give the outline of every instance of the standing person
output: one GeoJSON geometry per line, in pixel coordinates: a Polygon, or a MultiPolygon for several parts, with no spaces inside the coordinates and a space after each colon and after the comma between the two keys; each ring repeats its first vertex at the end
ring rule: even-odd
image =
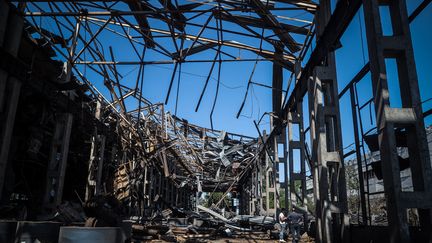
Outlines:
{"type": "Polygon", "coordinates": [[[281,228],[279,236],[280,238],[279,242],[287,242],[284,239],[284,234],[286,227],[286,222],[287,220],[285,208],[282,208],[279,215],[279,221],[281,228]]]}
{"type": "Polygon", "coordinates": [[[292,208],[292,211],[288,214],[287,219],[287,220],[289,224],[291,234],[292,232],[293,243],[297,243],[300,239],[300,228],[301,224],[303,221],[303,215],[296,212],[294,208],[292,208]]]}

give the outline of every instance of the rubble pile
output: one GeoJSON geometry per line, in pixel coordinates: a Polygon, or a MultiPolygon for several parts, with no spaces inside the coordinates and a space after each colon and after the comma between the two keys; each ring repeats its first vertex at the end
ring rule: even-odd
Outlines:
{"type": "MultiPolygon", "coordinates": [[[[155,180],[152,175],[157,174],[165,178],[165,184],[171,183],[176,189],[184,189],[189,192],[216,191],[222,191],[227,192],[231,191],[246,173],[251,165],[257,161],[260,145],[257,139],[245,136],[205,128],[194,125],[169,113],[164,113],[163,104],[156,104],[147,107],[140,114],[140,120],[136,122],[137,130],[142,142],[142,155],[133,156],[124,163],[117,166],[114,175],[114,196],[125,205],[134,206],[140,209],[142,216],[147,216],[157,210],[152,203],[165,192],[161,189],[149,188],[145,181],[155,180]],[[153,207],[144,209],[141,203],[143,200],[148,202],[147,205],[153,207]]],[[[175,204],[175,202],[162,200],[160,205],[162,209],[169,205],[175,204]]]]}
{"type": "Polygon", "coordinates": [[[160,240],[174,242],[190,242],[188,241],[209,242],[217,239],[226,238],[234,239],[252,235],[256,239],[269,239],[277,237],[279,232],[277,228],[277,223],[273,217],[263,216],[239,215],[229,218],[225,218],[224,216],[213,210],[202,206],[198,206],[198,212],[192,211],[185,211],[177,209],[167,212],[161,217],[152,219],[142,224],[132,224],[132,240],[160,240]]]}

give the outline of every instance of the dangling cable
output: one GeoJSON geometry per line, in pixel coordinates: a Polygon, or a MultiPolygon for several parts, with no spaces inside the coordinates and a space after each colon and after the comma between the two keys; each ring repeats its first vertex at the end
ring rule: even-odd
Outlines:
{"type": "MultiPolygon", "coordinates": [[[[213,130],[213,120],[212,118],[217,100],[218,96],[220,83],[221,65],[222,64],[221,57],[220,47],[219,46],[217,54],[218,56],[218,73],[217,82],[216,91],[215,95],[214,100],[211,111],[210,116],[211,129],[213,130]]],[[[222,28],[222,20],[220,17],[219,22],[219,24],[217,20],[216,23],[216,24],[218,31],[218,42],[221,43],[222,43],[223,39],[222,28]]],[[[219,3],[218,3],[219,5],[221,4],[219,3]]]]}
{"type": "Polygon", "coordinates": [[[220,49],[220,44],[219,46],[213,61],[208,75],[206,79],[206,81],[202,91],[200,95],[200,97],[195,109],[195,112],[197,112],[199,108],[204,94],[206,90],[207,86],[212,74],[214,67],[216,63],[216,60],[218,56],[220,49]]]}
{"type": "MultiPolygon", "coordinates": [[[[259,60],[256,60],[250,76],[249,78],[247,87],[245,95],[239,110],[236,116],[237,120],[241,114],[245,104],[248,94],[249,90],[252,80],[252,78],[256,69],[256,68],[258,61],[259,60]]],[[[264,33],[264,29],[263,27],[261,33],[260,46],[259,50],[261,53],[262,49],[263,39],[264,33]]],[[[257,59],[259,55],[260,54],[257,54],[257,59]]]]}
{"type": "Polygon", "coordinates": [[[182,63],[180,63],[179,66],[179,71],[177,85],[176,99],[175,106],[175,114],[177,117],[177,111],[179,96],[180,85],[181,73],[182,67],[182,63]]]}
{"type": "Polygon", "coordinates": [[[175,62],[175,64],[171,79],[168,90],[165,101],[165,105],[169,104],[168,103],[169,98],[172,87],[172,86],[175,76],[177,70],[178,62],[175,62]]]}
{"type": "MultiPolygon", "coordinates": [[[[144,71],[145,67],[144,64],[141,64],[138,72],[137,79],[136,87],[135,92],[137,91],[138,87],[138,83],[140,83],[139,93],[138,114],[138,121],[140,120],[142,104],[142,95],[143,89],[144,75],[144,71]]],[[[141,58],[140,58],[142,63],[143,63],[147,47],[148,46],[144,45],[143,52],[141,58]]],[[[139,127],[139,121],[137,124],[137,130],[139,127]]]]}

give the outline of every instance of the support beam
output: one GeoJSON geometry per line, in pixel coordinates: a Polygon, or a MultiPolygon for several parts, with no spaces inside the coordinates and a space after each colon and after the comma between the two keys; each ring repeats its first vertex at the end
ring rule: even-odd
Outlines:
{"type": "MultiPolygon", "coordinates": [[[[277,112],[281,109],[282,103],[282,94],[283,74],[283,70],[282,66],[277,63],[273,63],[272,82],[272,102],[273,112],[277,112]]],[[[274,53],[275,58],[282,58],[283,54],[283,47],[277,46],[275,46],[275,55],[274,53]]]]}
{"type": "MultiPolygon", "coordinates": [[[[154,40],[152,34],[150,30],[150,26],[146,16],[142,15],[134,15],[135,18],[139,26],[139,28],[142,32],[145,40],[146,45],[151,48],[155,48],[154,40]]],[[[149,10],[147,6],[143,3],[139,1],[128,1],[128,3],[127,3],[129,7],[132,11],[138,11],[149,10]]]]}
{"type": "MultiPolygon", "coordinates": [[[[226,13],[222,12],[214,17],[219,18],[225,21],[229,21],[234,23],[238,22],[246,25],[259,28],[264,28],[269,29],[278,28],[268,24],[261,19],[248,16],[237,15],[233,15],[231,16],[226,13]]],[[[282,31],[294,33],[303,35],[307,35],[309,31],[308,29],[300,26],[296,26],[282,23],[280,23],[280,26],[282,31]]]]}
{"type": "Polygon", "coordinates": [[[5,103],[6,107],[0,117],[2,121],[0,133],[0,173],[0,199],[3,199],[2,195],[5,181],[4,182],[7,166],[8,168],[10,147],[15,121],[15,117],[20,94],[21,87],[21,83],[16,78],[10,77],[2,70],[0,70],[0,83],[5,83],[6,88],[5,89],[5,95],[0,99],[5,99],[3,103],[5,103]]]}
{"type": "Polygon", "coordinates": [[[95,196],[100,194],[102,191],[102,179],[104,159],[105,150],[105,146],[106,136],[98,134],[98,133],[96,128],[95,133],[92,137],[92,141],[90,153],[90,158],[88,164],[88,175],[87,180],[85,200],[88,200],[95,196]]]}
{"type": "Polygon", "coordinates": [[[413,50],[406,4],[405,0],[382,1],[374,0],[364,0],[363,2],[372,82],[377,128],[379,132],[378,139],[380,151],[387,207],[387,214],[390,230],[390,242],[411,242],[407,219],[407,208],[419,208],[420,224],[423,232],[428,232],[429,241],[432,241],[432,217],[431,210],[432,206],[430,202],[425,204],[426,200],[415,200],[415,198],[432,198],[432,172],[425,129],[420,95],[413,50]],[[414,192],[402,192],[395,132],[396,127],[406,130],[407,136],[408,151],[414,192]],[[397,108],[390,103],[390,97],[396,94],[390,94],[385,59],[396,59],[399,85],[402,104],[402,108],[397,108]],[[388,8],[390,13],[390,21],[392,28],[392,34],[385,36],[382,29],[380,7],[388,8]],[[416,119],[411,119],[413,114],[416,119]]]}
{"type": "MultiPolygon", "coordinates": [[[[264,171],[265,175],[265,180],[266,186],[265,184],[266,192],[266,215],[269,216],[274,216],[276,215],[276,211],[278,199],[277,196],[278,184],[275,167],[276,161],[275,163],[274,159],[270,158],[271,154],[267,153],[265,153],[264,157],[265,163],[265,167],[264,171]],[[273,199],[273,205],[270,204],[270,200],[271,196],[273,199]]],[[[263,135],[263,139],[264,141],[268,139],[268,136],[264,130],[263,135]]],[[[272,127],[273,121],[272,117],[271,120],[270,124],[271,123],[270,127],[272,127]]]]}
{"type": "Polygon", "coordinates": [[[290,199],[292,208],[302,208],[306,212],[308,211],[306,207],[307,203],[306,190],[307,192],[306,183],[306,178],[305,143],[305,136],[303,122],[303,108],[302,110],[303,103],[298,101],[297,105],[298,107],[296,112],[290,112],[288,115],[287,125],[288,129],[288,139],[289,171],[290,199]],[[294,151],[298,151],[298,157],[294,157],[294,151]],[[299,172],[294,171],[295,167],[298,167],[299,172]],[[295,187],[300,182],[300,188],[295,187]]]}
{"type": "MultiPolygon", "coordinates": [[[[284,177],[285,205],[279,205],[288,208],[288,184],[287,153],[286,129],[282,129],[277,136],[274,137],[272,145],[274,154],[274,171],[277,172],[276,178],[278,183],[277,184],[280,188],[279,177],[278,173],[284,173],[284,177]],[[279,171],[280,164],[283,164],[283,171],[279,171]],[[282,151],[279,151],[281,148],[279,145],[283,145],[282,146],[282,151]]],[[[275,114],[281,109],[283,101],[283,96],[282,98],[283,90],[282,86],[283,84],[283,70],[282,66],[277,63],[273,63],[272,94],[272,100],[273,114],[275,114]]],[[[278,128],[282,127],[282,121],[279,117],[271,116],[272,126],[278,128]]],[[[283,54],[283,46],[279,45],[275,45],[275,57],[280,58],[283,54]]],[[[276,192],[281,193],[278,187],[276,192]]],[[[276,197],[279,199],[279,196],[276,197]]]]}
{"type": "Polygon", "coordinates": [[[308,90],[308,81],[310,76],[312,76],[315,66],[319,65],[321,61],[325,59],[328,53],[332,50],[343,34],[357,12],[361,5],[361,0],[345,0],[343,1],[337,1],[337,4],[330,19],[326,25],[319,38],[317,44],[310,57],[306,65],[303,69],[301,76],[295,86],[285,106],[281,111],[281,115],[285,115],[285,118],[289,111],[296,108],[295,103],[303,98],[308,90]]]}
{"type": "MultiPolygon", "coordinates": [[[[316,238],[317,242],[346,242],[349,223],[347,201],[345,174],[344,170],[341,128],[338,93],[338,87],[336,75],[335,54],[329,51],[323,61],[313,68],[313,74],[309,79],[308,89],[310,121],[310,131],[312,147],[312,160],[314,164],[313,174],[314,180],[314,195],[316,207],[317,229],[317,234],[316,238]]],[[[330,22],[333,18],[331,14],[330,0],[321,0],[319,9],[316,16],[316,22],[317,38],[320,40],[324,38],[330,22]]]]}
{"type": "MultiPolygon", "coordinates": [[[[272,61],[277,62],[281,65],[288,70],[293,71],[293,63],[295,59],[293,55],[284,54],[279,58],[276,57],[274,52],[267,50],[253,47],[236,41],[228,40],[216,40],[204,37],[193,35],[188,34],[184,35],[176,32],[175,37],[183,36],[186,40],[194,41],[196,40],[202,43],[207,44],[215,44],[219,46],[224,46],[236,48],[253,52],[268,60],[272,61]]],[[[153,33],[168,35],[173,34],[169,31],[160,29],[152,28],[149,30],[153,33]]],[[[88,20],[105,24],[106,20],[98,18],[92,17],[87,17],[87,21],[88,20]]],[[[126,23],[121,23],[125,27],[137,28],[140,26],[136,26],[126,23]]],[[[111,20],[108,24],[116,25],[120,25],[120,24],[111,20]]],[[[172,61],[163,62],[171,64],[176,61],[170,60],[172,61]]],[[[234,59],[231,61],[241,61],[244,59],[234,59]]],[[[139,64],[141,63],[135,62],[128,62],[133,63],[139,64]]],[[[158,64],[156,61],[152,64],[158,64]]],[[[98,62],[91,62],[94,63],[100,63],[98,62]]],[[[193,63],[193,60],[189,61],[193,63]]],[[[204,61],[208,63],[208,60],[204,61]]]]}
{"type": "Polygon", "coordinates": [[[44,207],[50,210],[54,209],[61,203],[63,192],[63,188],[68,157],[69,149],[69,144],[72,125],[72,114],[67,113],[63,114],[58,114],[54,134],[52,140],[51,148],[48,165],[47,172],[46,188],[44,200],[44,207]]]}
{"type": "Polygon", "coordinates": [[[263,3],[259,0],[251,0],[250,3],[256,10],[257,13],[260,17],[267,25],[272,27],[273,32],[278,36],[281,41],[291,52],[292,53],[294,53],[300,50],[299,46],[289,33],[285,31],[277,19],[270,12],[263,3]]]}

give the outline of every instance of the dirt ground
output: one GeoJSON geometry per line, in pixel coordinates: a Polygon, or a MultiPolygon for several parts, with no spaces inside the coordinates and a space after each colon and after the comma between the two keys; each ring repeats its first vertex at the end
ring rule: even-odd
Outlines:
{"type": "MultiPolygon", "coordinates": [[[[212,239],[206,238],[188,239],[186,235],[186,237],[181,236],[177,236],[177,241],[183,243],[187,243],[191,242],[198,243],[241,243],[245,242],[250,243],[277,243],[280,241],[276,239],[269,239],[268,235],[240,235],[242,236],[237,236],[234,238],[214,238],[212,239]]],[[[304,234],[301,238],[299,242],[300,243],[314,243],[315,241],[311,238],[304,234]]],[[[158,240],[152,240],[151,243],[164,243],[168,241],[158,240]]],[[[291,237],[289,237],[287,242],[291,243],[292,241],[291,237]]]]}

